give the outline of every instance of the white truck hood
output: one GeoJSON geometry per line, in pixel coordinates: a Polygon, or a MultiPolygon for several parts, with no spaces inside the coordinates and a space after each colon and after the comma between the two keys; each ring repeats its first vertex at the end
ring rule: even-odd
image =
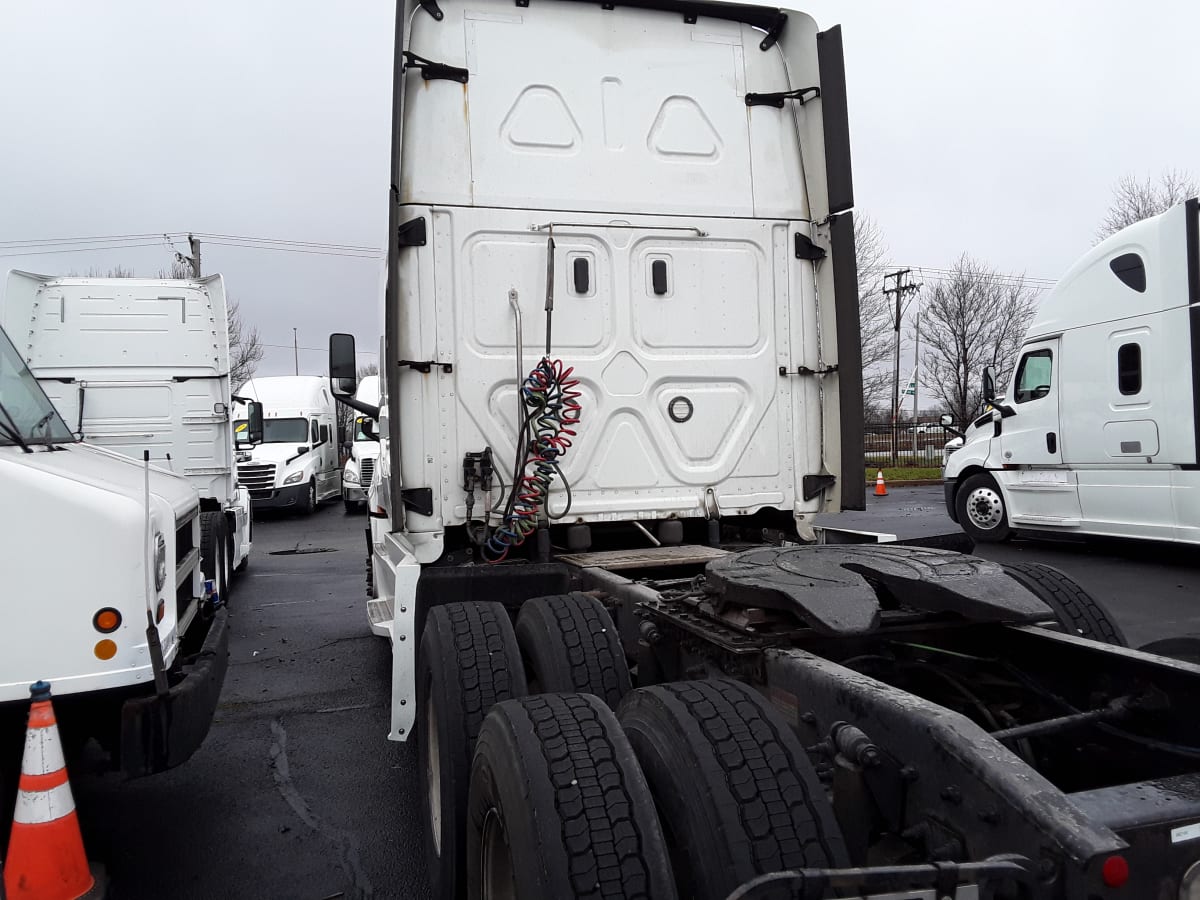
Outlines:
{"type": "MultiPolygon", "coordinates": [[[[20,461],[25,465],[36,468],[123,496],[141,500],[145,490],[144,465],[120,454],[82,443],[60,445],[63,449],[56,451],[37,451],[31,454],[21,454],[20,461]]],[[[170,506],[176,519],[183,518],[199,504],[197,492],[187,479],[150,465],[150,492],[170,506]]]]}
{"type": "Polygon", "coordinates": [[[251,460],[256,463],[274,463],[281,466],[286,462],[294,459],[303,454],[298,454],[297,447],[306,446],[311,449],[311,445],[298,443],[270,443],[256,445],[250,452],[251,460]]]}
{"type": "Polygon", "coordinates": [[[175,562],[192,543],[199,495],[186,479],[150,467],[150,519],[155,541],[161,534],[168,571],[164,584],[150,599],[146,596],[152,553],[147,546],[145,476],[142,466],[120,455],[75,442],[57,450],[38,449],[29,454],[14,446],[0,447],[0,495],[5,501],[5,515],[0,517],[0,543],[4,548],[5,591],[0,596],[0,616],[6,624],[0,635],[0,702],[27,700],[29,683],[41,679],[52,682],[56,695],[147,683],[153,678],[146,637],[147,611],[163,603],[164,615],[157,625],[170,665],[177,624],[175,562]],[[92,624],[94,615],[102,608],[118,609],[123,619],[117,631],[101,635],[92,624]],[[101,637],[113,641],[116,655],[100,657],[94,650],[101,637]],[[181,528],[189,535],[188,546],[178,543],[181,528]]]}

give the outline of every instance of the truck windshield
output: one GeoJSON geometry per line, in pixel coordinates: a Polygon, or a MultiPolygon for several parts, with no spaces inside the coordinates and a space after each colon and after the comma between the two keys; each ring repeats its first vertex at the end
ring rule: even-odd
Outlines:
{"type": "Polygon", "coordinates": [[[288,418],[286,419],[265,419],[263,443],[306,443],[309,437],[307,420],[302,418],[288,418]]]}
{"type": "Polygon", "coordinates": [[[370,420],[366,417],[360,416],[355,419],[354,441],[369,441],[374,440],[366,434],[363,428],[363,423],[370,420]]]}
{"type": "Polygon", "coordinates": [[[48,444],[74,441],[75,437],[60,416],[4,332],[0,329],[0,445],[48,444]]]}

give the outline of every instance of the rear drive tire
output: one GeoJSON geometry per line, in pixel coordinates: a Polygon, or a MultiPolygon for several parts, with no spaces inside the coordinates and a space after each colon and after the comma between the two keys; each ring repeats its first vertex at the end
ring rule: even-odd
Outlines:
{"type": "Polygon", "coordinates": [[[229,524],[229,518],[224,516],[224,525],[226,533],[224,558],[223,563],[223,573],[227,594],[222,596],[223,603],[228,604],[232,597],[232,589],[234,570],[234,560],[236,556],[236,549],[234,545],[234,536],[229,524]]]}
{"type": "Polygon", "coordinates": [[[959,488],[955,497],[955,507],[959,523],[967,534],[976,542],[999,542],[1008,539],[1012,533],[1002,492],[994,478],[985,471],[968,477],[959,488]]]}
{"type": "Polygon", "coordinates": [[[629,743],[611,710],[595,696],[576,694],[544,694],[501,703],[489,714],[480,733],[472,765],[467,825],[467,876],[469,897],[550,900],[632,898],[670,900],[676,896],[667,850],[648,787],[629,743]]]}
{"type": "Polygon", "coordinates": [[[419,648],[417,666],[418,758],[422,788],[427,866],[434,897],[455,900],[466,896],[465,823],[471,756],[482,722],[495,703],[525,695],[526,683],[516,639],[506,610],[500,603],[457,603],[437,606],[429,611],[419,648]]]}
{"type": "MultiPolygon", "coordinates": [[[[797,737],[771,706],[753,689],[732,680],[706,680],[664,684],[632,691],[618,708],[618,717],[641,764],[661,816],[681,896],[698,900],[720,900],[753,877],[776,871],[807,868],[836,868],[849,865],[849,856],[834,813],[816,773],[797,737]]],[[[792,896],[786,884],[776,890],[754,894],[766,898],[792,896]]]]}
{"type": "Polygon", "coordinates": [[[213,581],[221,601],[225,602],[227,594],[227,573],[226,550],[227,544],[226,527],[224,514],[218,511],[208,511],[200,513],[201,535],[201,568],[205,578],[213,581]]]}
{"type": "Polygon", "coordinates": [[[1060,570],[1041,563],[1013,563],[1004,565],[1005,571],[1053,609],[1058,622],[1066,633],[1121,647],[1129,647],[1127,639],[1119,625],[1103,606],[1080,585],[1060,570]]]}
{"type": "Polygon", "coordinates": [[[607,610],[597,599],[582,593],[536,597],[523,603],[516,625],[516,635],[524,659],[531,692],[573,692],[594,694],[614,709],[631,687],[631,678],[617,630],[607,610]]]}

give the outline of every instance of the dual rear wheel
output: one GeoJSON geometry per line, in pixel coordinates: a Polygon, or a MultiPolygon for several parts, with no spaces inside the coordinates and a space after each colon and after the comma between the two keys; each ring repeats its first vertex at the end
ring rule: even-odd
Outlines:
{"type": "Polygon", "coordinates": [[[532,599],[523,605],[515,627],[500,603],[450,604],[430,610],[418,656],[418,749],[424,792],[429,869],[435,898],[723,898],[751,877],[784,869],[847,865],[847,855],[830,805],[798,738],[755,690],[733,680],[702,680],[631,690],[630,674],[613,621],[601,602],[582,593],[532,599]]]}

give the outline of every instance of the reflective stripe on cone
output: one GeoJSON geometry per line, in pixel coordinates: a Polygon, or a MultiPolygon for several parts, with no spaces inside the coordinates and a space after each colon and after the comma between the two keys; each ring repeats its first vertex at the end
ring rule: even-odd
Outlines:
{"type": "Polygon", "coordinates": [[[23,757],[19,788],[3,879],[8,900],[76,900],[88,894],[96,884],[87,862],[55,717],[49,697],[49,685],[41,681],[31,689],[35,699],[31,707],[23,757]]]}

